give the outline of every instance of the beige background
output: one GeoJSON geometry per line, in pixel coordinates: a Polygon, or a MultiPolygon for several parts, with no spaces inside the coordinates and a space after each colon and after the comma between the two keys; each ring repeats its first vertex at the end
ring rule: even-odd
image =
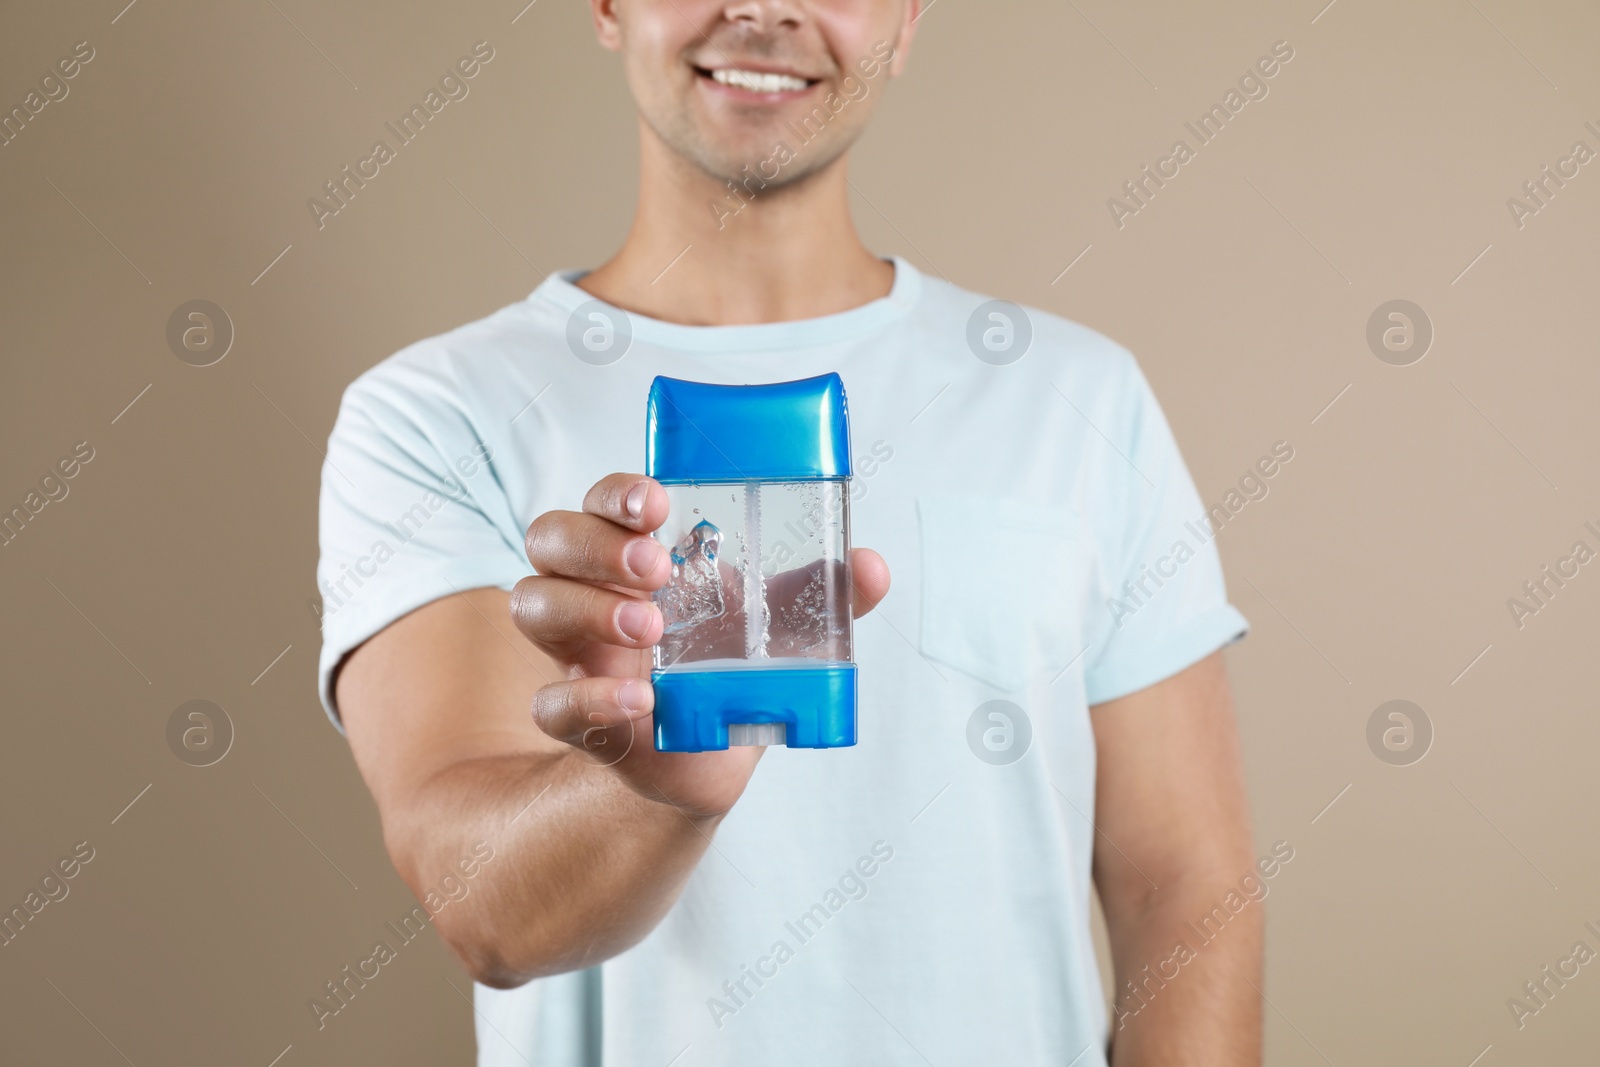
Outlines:
{"type": "MultiPolygon", "coordinates": [[[[1591,164],[1519,231],[1505,201],[1580,138],[1600,150],[1600,13],[1591,3],[1459,0],[1146,3],[940,0],[921,19],[913,62],[855,155],[856,209],[868,243],[960,284],[1079,319],[1132,347],[1157,387],[1208,504],[1281,439],[1296,457],[1219,536],[1233,598],[1255,627],[1232,657],[1260,851],[1282,838],[1297,850],[1269,897],[1268,1052],[1272,1064],[1544,1064],[1592,1062],[1600,1031],[1600,967],[1588,967],[1519,1032],[1505,1001],[1600,922],[1597,797],[1600,565],[1590,565],[1519,631],[1505,601],[1600,519],[1593,416],[1600,389],[1594,322],[1600,163],[1591,164]],[[1296,58],[1121,231],[1105,202],[1280,39],[1296,58]],[[1437,731],[1431,753],[1411,767],[1388,766],[1367,749],[1366,719],[1392,697],[1418,702],[1437,731]],[[1437,333],[1427,357],[1405,368],[1379,362],[1363,337],[1372,310],[1395,297],[1421,304],[1437,333]]],[[[633,114],[614,57],[596,47],[577,0],[409,5],[262,0],[223,4],[75,0],[6,7],[0,39],[0,102],[8,109],[80,39],[97,56],[0,156],[3,364],[0,392],[0,503],[8,510],[80,439],[96,457],[0,556],[3,858],[0,905],[14,907],[56,860],[87,839],[97,855],[0,957],[0,1059],[9,1064],[467,1062],[472,1044],[468,984],[430,932],[320,1033],[304,1003],[411,904],[383,854],[373,806],[314,694],[315,499],[321,448],[345,382],[395,349],[524,296],[550,269],[597,264],[624,235],[634,186],[633,114]],[[433,125],[320,232],[304,204],[480,38],[497,56],[433,125]],[[238,331],[228,357],[207,369],[180,363],[164,342],[168,314],[193,297],[222,304],[238,331]],[[224,761],[200,770],[176,760],[163,733],[175,707],[198,697],[224,706],[238,734],[224,761]]]]}

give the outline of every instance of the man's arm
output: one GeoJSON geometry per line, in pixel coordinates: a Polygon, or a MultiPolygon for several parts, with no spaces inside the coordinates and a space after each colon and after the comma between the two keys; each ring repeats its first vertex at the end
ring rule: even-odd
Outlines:
{"type": "MultiPolygon", "coordinates": [[[[437,914],[437,930],[475,980],[501,988],[604,960],[639,940],[671,906],[706,847],[721,815],[689,815],[643,797],[597,763],[540,730],[528,710],[533,692],[565,675],[554,661],[529,644],[511,622],[508,592],[482,588],[433,602],[391,624],[349,656],[337,682],[339,707],[356,761],[378,805],[388,852],[399,874],[420,900],[484,840],[495,856],[469,884],[469,894],[437,914]]],[[[650,745],[648,716],[637,742],[650,745]]]]}
{"type": "MultiPolygon", "coordinates": [[[[741,794],[763,750],[750,746],[695,754],[655,752],[651,727],[650,647],[662,636],[662,618],[648,597],[671,573],[665,550],[646,536],[666,519],[669,504],[664,489],[644,476],[620,474],[601,479],[585,498],[583,512],[546,512],[528,529],[527,551],[534,572],[511,592],[479,588],[430,603],[391,624],[347,656],[336,681],[337,701],[356,762],[380,810],[386,846],[397,870],[420,900],[483,841],[494,856],[435,920],[438,932],[476,980],[501,988],[605,960],[640,940],[670,909],[724,816],[741,794]]],[[[859,549],[852,555],[854,613],[868,611],[888,591],[888,570],[876,553],[859,549]]]]}
{"type": "Polygon", "coordinates": [[[1094,872],[1111,939],[1116,988],[1112,1043],[1114,1067],[1260,1065],[1262,1016],[1257,988],[1262,982],[1263,912],[1240,883],[1258,884],[1234,713],[1221,651],[1161,682],[1091,709],[1098,757],[1094,872]]]}

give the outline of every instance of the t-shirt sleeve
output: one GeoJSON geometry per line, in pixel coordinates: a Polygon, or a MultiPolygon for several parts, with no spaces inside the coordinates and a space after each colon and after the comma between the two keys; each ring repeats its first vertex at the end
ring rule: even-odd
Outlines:
{"type": "Polygon", "coordinates": [[[1246,634],[1249,622],[1227,599],[1220,559],[1206,513],[1167,421],[1145,376],[1130,355],[1109,438],[1116,448],[1102,468],[1107,473],[1095,512],[1099,520],[1100,581],[1107,611],[1085,671],[1086,701],[1092,706],[1145,688],[1178,672],[1246,634]]]}
{"type": "Polygon", "coordinates": [[[342,731],[332,687],[343,656],[398,618],[434,600],[472,588],[512,586],[530,571],[496,474],[494,449],[479,435],[446,386],[431,376],[382,365],[347,388],[329,441],[321,478],[317,583],[322,599],[322,644],[318,668],[319,694],[331,721],[342,731]]]}

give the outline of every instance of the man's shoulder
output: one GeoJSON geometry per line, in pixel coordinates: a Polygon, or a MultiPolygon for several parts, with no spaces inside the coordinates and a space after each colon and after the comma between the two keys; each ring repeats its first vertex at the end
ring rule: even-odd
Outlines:
{"type": "Polygon", "coordinates": [[[408,344],[359,374],[345,389],[342,406],[419,413],[430,408],[459,406],[465,394],[481,388],[485,380],[504,380],[517,366],[537,359],[556,337],[526,299],[503,306],[485,316],[408,344]]]}
{"type": "Polygon", "coordinates": [[[947,280],[925,277],[923,298],[917,318],[922,328],[946,336],[960,334],[963,346],[983,362],[1054,374],[1065,369],[1103,383],[1138,373],[1137,360],[1128,348],[1088,325],[1035,306],[963,288],[947,280]]]}

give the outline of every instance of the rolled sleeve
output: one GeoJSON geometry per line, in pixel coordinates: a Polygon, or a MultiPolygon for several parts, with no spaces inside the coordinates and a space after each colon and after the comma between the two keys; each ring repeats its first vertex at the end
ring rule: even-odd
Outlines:
{"type": "Polygon", "coordinates": [[[437,599],[477,587],[509,588],[529,572],[516,531],[504,528],[505,503],[495,473],[493,451],[441,391],[438,399],[417,391],[417,383],[368,374],[347,389],[328,446],[320,494],[318,587],[322,597],[322,643],[318,668],[319,697],[332,723],[342,731],[333,687],[338,666],[349,652],[402,616],[437,599]]]}
{"type": "Polygon", "coordinates": [[[1090,706],[1123,696],[1172,676],[1218,649],[1247,635],[1249,624],[1244,615],[1228,602],[1219,554],[1200,498],[1166,419],[1144,375],[1129,356],[1127,383],[1122,402],[1120,460],[1124,465],[1115,506],[1097,509],[1106,526],[1097,534],[1103,547],[1100,578],[1107,614],[1085,673],[1086,698],[1090,706]]]}

